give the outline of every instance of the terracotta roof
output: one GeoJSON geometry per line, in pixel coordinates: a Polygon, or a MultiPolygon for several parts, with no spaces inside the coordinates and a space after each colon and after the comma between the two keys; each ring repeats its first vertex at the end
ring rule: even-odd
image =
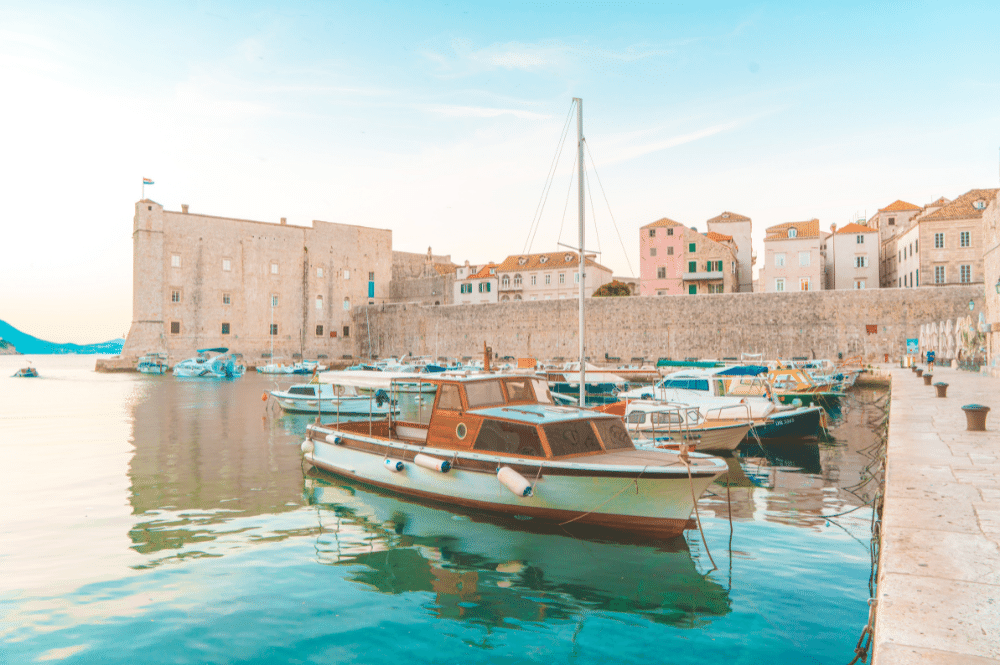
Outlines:
{"type": "Polygon", "coordinates": [[[789,237],[788,232],[793,226],[796,230],[796,238],[820,238],[819,219],[813,219],[808,221],[792,222],[772,226],[767,228],[765,240],[785,239],[789,237]]]}
{"type": "Polygon", "coordinates": [[[476,273],[467,277],[466,279],[483,279],[492,276],[495,276],[495,273],[491,275],[490,270],[492,268],[498,268],[498,264],[493,263],[489,263],[485,265],[476,273]]]}
{"type": "Polygon", "coordinates": [[[451,274],[455,272],[458,266],[452,264],[448,264],[434,263],[433,266],[436,272],[440,275],[446,275],[451,274]]]}
{"type": "Polygon", "coordinates": [[[997,197],[998,189],[974,189],[960,196],[940,209],[921,218],[920,222],[951,219],[974,219],[982,217],[983,209],[977,209],[973,204],[978,201],[985,201],[987,205],[997,197]]]}
{"type": "Polygon", "coordinates": [[[880,212],[894,212],[914,210],[921,210],[920,206],[914,205],[901,200],[897,200],[886,207],[880,209],[880,212]]]}
{"type": "Polygon", "coordinates": [[[869,233],[877,233],[877,229],[867,226],[855,223],[851,223],[841,228],[836,230],[836,234],[846,234],[869,233]]]}
{"type": "Polygon", "coordinates": [[[939,206],[945,206],[951,202],[947,198],[942,196],[938,199],[932,202],[925,205],[924,208],[939,206]]]}
{"type": "Polygon", "coordinates": [[[716,242],[724,242],[733,240],[733,236],[729,235],[722,234],[712,231],[710,231],[704,234],[708,238],[716,242]]]}
{"type": "MultiPolygon", "coordinates": [[[[543,270],[579,267],[578,255],[572,252],[564,252],[518,255],[509,256],[497,266],[497,273],[504,272],[518,272],[545,269],[543,270]]],[[[592,259],[587,257],[585,266],[598,268],[611,273],[609,269],[597,263],[592,259]]]]}
{"type": "Polygon", "coordinates": [[[747,221],[753,221],[748,217],[727,211],[725,211],[719,215],[708,220],[709,223],[716,222],[747,221]]]}
{"type": "Polygon", "coordinates": [[[657,221],[646,225],[640,228],[643,229],[663,227],[678,226],[683,226],[683,224],[670,219],[665,217],[657,221]]]}

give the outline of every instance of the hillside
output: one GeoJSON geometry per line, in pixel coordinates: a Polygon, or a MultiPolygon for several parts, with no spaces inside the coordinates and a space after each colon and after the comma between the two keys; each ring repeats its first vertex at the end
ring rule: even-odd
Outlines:
{"type": "Polygon", "coordinates": [[[0,337],[0,355],[19,355],[19,353],[13,344],[7,341],[0,337]]]}
{"type": "Polygon", "coordinates": [[[114,355],[120,353],[124,342],[123,338],[100,343],[81,345],[70,343],[58,343],[42,340],[20,331],[4,321],[0,319],[0,338],[17,349],[14,353],[29,354],[107,354],[114,355]]]}

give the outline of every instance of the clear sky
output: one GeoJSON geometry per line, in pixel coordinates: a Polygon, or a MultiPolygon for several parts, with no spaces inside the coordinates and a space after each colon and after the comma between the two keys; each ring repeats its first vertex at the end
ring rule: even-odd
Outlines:
{"type": "MultiPolygon", "coordinates": [[[[125,334],[131,319],[131,220],[144,176],[156,180],[145,194],[173,211],[188,203],[192,212],[300,224],[321,220],[390,228],[397,250],[451,254],[453,261],[479,263],[522,252],[572,97],[583,97],[585,134],[625,250],[593,176],[595,208],[586,242],[617,275],[638,271],[638,227],[665,216],[705,231],[705,220],[727,209],[753,218],[756,251],[767,225],[818,217],[826,230],[901,199],[917,204],[997,184],[1000,141],[1000,3],[614,2],[457,3],[51,2],[0,3],[0,248],[0,319],[52,341],[95,342],[125,334]]],[[[573,149],[566,149],[532,251],[555,251],[571,176],[573,149]]],[[[561,241],[576,242],[572,202],[561,241]]]]}

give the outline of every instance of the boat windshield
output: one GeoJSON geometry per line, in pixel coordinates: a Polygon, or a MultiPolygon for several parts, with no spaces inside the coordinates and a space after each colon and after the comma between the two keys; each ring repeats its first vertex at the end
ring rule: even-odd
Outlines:
{"type": "Polygon", "coordinates": [[[617,418],[605,418],[603,419],[595,420],[594,423],[607,450],[611,450],[634,449],[634,445],[621,420],[617,418]]]}
{"type": "Polygon", "coordinates": [[[466,384],[466,395],[469,409],[506,404],[504,399],[499,380],[492,380],[488,381],[479,381],[466,384]]]}
{"type": "Polygon", "coordinates": [[[536,426],[518,424],[488,419],[483,422],[474,445],[474,450],[480,450],[528,456],[545,457],[536,426]]]}
{"type": "Polygon", "coordinates": [[[311,386],[297,386],[289,388],[288,393],[292,395],[298,395],[315,396],[315,389],[311,386]]]}
{"type": "Polygon", "coordinates": [[[547,404],[554,404],[552,396],[549,390],[547,381],[543,379],[532,379],[531,381],[534,388],[535,399],[538,403],[547,404]]]}
{"type": "Polygon", "coordinates": [[[577,455],[585,453],[601,452],[602,448],[599,440],[589,420],[572,420],[548,424],[543,426],[553,456],[557,457],[569,455],[577,455]]]}
{"type": "Polygon", "coordinates": [[[509,379],[505,381],[508,397],[510,402],[535,402],[535,394],[530,379],[524,379],[509,379]]]}
{"type": "Polygon", "coordinates": [[[704,391],[709,391],[709,384],[707,379],[697,379],[675,378],[676,379],[667,378],[662,381],[659,387],[666,388],[682,389],[704,391]]]}

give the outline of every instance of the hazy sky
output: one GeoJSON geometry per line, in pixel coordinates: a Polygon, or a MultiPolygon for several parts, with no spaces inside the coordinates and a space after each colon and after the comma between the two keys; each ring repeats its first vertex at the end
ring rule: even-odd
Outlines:
{"type": "MultiPolygon", "coordinates": [[[[583,97],[585,134],[624,245],[624,253],[603,196],[591,176],[596,207],[587,242],[618,275],[638,270],[638,227],[665,216],[705,230],[705,220],[727,209],[753,217],[756,244],[768,225],[818,217],[824,230],[901,199],[917,204],[997,184],[1000,141],[1000,3],[882,2],[875,4],[772,2],[760,4],[689,2],[382,3],[40,2],[0,3],[0,207],[1,215],[0,317],[27,332],[57,341],[96,342],[126,333],[131,319],[132,218],[143,175],[156,180],[146,195],[174,211],[187,202],[192,212],[300,224],[316,219],[392,229],[395,250],[451,254],[454,262],[498,260],[522,251],[572,98],[583,97]]],[[[555,251],[571,176],[573,149],[568,145],[532,250],[555,251]]],[[[575,242],[575,212],[571,202],[561,241],[575,242]]]]}

